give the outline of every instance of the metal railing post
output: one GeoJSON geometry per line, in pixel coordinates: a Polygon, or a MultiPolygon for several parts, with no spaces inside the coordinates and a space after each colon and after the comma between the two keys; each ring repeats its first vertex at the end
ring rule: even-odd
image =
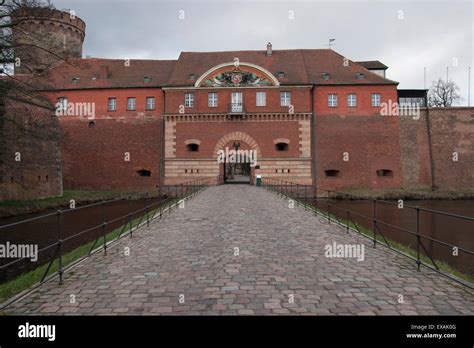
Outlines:
{"type": "Polygon", "coordinates": [[[318,213],[318,196],[317,187],[315,187],[315,215],[319,214],[318,213]]]}
{"type": "Polygon", "coordinates": [[[418,205],[416,208],[416,229],[417,247],[417,261],[416,259],[417,266],[417,270],[420,271],[421,262],[420,257],[420,222],[419,217],[420,209],[418,205]]]}
{"type": "Polygon", "coordinates": [[[103,200],[102,205],[102,227],[103,248],[105,254],[107,252],[106,233],[106,223],[105,204],[105,200],[103,200]]]}
{"type": "Polygon", "coordinates": [[[57,214],[57,223],[58,243],[58,269],[59,283],[62,284],[63,279],[62,258],[62,242],[61,219],[61,215],[62,211],[58,209],[57,214]]]}
{"type": "Polygon", "coordinates": [[[148,206],[149,208],[148,201],[148,191],[145,195],[145,208],[147,220],[147,227],[149,227],[149,217],[148,206]]]}
{"type": "Polygon", "coordinates": [[[162,214],[164,202],[163,197],[161,197],[162,195],[162,190],[160,186],[158,195],[159,201],[160,216],[159,214],[160,221],[162,218],[162,214]]]}
{"type": "Polygon", "coordinates": [[[304,185],[304,208],[306,211],[307,207],[307,202],[306,204],[307,196],[307,187],[308,186],[304,185]]]}
{"type": "Polygon", "coordinates": [[[295,198],[298,206],[299,198],[299,184],[296,184],[296,193],[295,198]]]}
{"type": "Polygon", "coordinates": [[[170,200],[168,208],[168,215],[172,214],[171,213],[172,207],[173,206],[172,201],[173,200],[171,196],[172,192],[171,194],[172,189],[170,188],[173,186],[169,186],[170,198],[170,200]]]}
{"type": "Polygon", "coordinates": [[[373,199],[373,245],[374,249],[376,246],[376,226],[377,228],[376,221],[376,199],[373,199]]]}
{"type": "Polygon", "coordinates": [[[129,203],[129,215],[128,213],[129,217],[129,227],[130,237],[134,236],[131,234],[133,233],[132,230],[132,222],[131,205],[131,196],[128,197],[129,203]]]}
{"type": "Polygon", "coordinates": [[[330,205],[329,201],[330,199],[330,195],[331,191],[328,191],[328,195],[327,208],[328,221],[329,225],[331,223],[330,210],[330,205]]]}
{"type": "Polygon", "coordinates": [[[176,206],[180,198],[179,195],[179,185],[175,185],[175,193],[176,199],[175,206],[176,206]]]}
{"type": "Polygon", "coordinates": [[[347,208],[346,211],[346,232],[349,233],[349,226],[350,216],[350,212],[347,208]]]}

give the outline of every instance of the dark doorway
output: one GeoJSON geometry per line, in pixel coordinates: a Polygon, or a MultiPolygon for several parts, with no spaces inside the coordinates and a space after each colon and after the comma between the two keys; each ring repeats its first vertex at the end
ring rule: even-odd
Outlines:
{"type": "Polygon", "coordinates": [[[224,182],[231,184],[250,184],[251,170],[250,163],[224,163],[224,182]]]}

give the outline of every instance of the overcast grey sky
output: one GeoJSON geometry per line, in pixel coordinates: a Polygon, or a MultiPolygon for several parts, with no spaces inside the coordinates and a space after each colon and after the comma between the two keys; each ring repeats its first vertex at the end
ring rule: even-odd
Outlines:
{"type": "MultiPolygon", "coordinates": [[[[446,68],[449,67],[449,78],[455,80],[461,88],[462,105],[467,105],[468,67],[474,67],[474,11],[473,0],[413,1],[318,1],[220,0],[216,1],[114,0],[51,0],[58,9],[71,9],[87,23],[86,36],[83,54],[95,57],[118,58],[176,59],[181,51],[202,51],[264,49],[270,40],[274,49],[325,48],[330,37],[336,39],[333,49],[353,60],[379,60],[389,66],[386,77],[400,82],[399,88],[423,88],[424,67],[427,67],[427,87],[438,77],[446,78],[446,68]]],[[[474,72],[471,70],[471,105],[474,105],[474,72]]]]}

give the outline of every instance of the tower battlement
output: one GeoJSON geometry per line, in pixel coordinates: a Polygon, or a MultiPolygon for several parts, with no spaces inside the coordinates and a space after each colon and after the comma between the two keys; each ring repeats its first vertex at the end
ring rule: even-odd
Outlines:
{"type": "Polygon", "coordinates": [[[44,71],[57,61],[61,59],[82,58],[82,46],[84,41],[86,25],[84,21],[72,13],[54,9],[46,8],[22,8],[13,12],[11,16],[13,27],[13,39],[15,43],[15,58],[20,58],[20,63],[15,70],[15,74],[21,74],[44,71]]]}

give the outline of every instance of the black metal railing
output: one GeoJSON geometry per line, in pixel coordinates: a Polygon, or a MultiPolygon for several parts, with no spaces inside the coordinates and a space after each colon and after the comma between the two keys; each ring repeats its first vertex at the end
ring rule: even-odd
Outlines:
{"type": "Polygon", "coordinates": [[[241,103],[231,103],[229,104],[228,113],[231,114],[241,114],[245,113],[245,110],[244,105],[241,101],[241,103]]]}
{"type": "Polygon", "coordinates": [[[58,276],[60,284],[63,280],[64,271],[101,249],[106,253],[108,246],[126,235],[133,236],[133,232],[144,225],[149,226],[150,222],[157,218],[161,219],[166,212],[170,213],[173,208],[183,204],[184,200],[193,197],[209,185],[209,178],[203,178],[179,184],[161,186],[155,191],[107,200],[74,208],[66,209],[24,220],[0,226],[0,239],[19,245],[27,245],[32,243],[35,236],[40,234],[41,240],[37,245],[37,261],[32,266],[30,257],[20,257],[0,265],[0,283],[40,267],[47,266],[37,286],[53,277],[58,276]],[[91,243],[90,249],[73,260],[65,260],[65,255],[70,252],[91,243]],[[51,272],[55,262],[55,272],[51,272]],[[9,236],[15,240],[10,241],[9,236]]]}
{"type": "MultiPolygon", "coordinates": [[[[420,216],[422,212],[450,217],[468,223],[470,227],[470,231],[474,231],[474,218],[405,204],[402,206],[414,212],[414,220],[415,229],[411,230],[380,220],[377,215],[378,207],[385,205],[398,206],[398,202],[389,201],[364,197],[348,193],[324,189],[309,185],[305,185],[272,178],[262,178],[262,186],[284,197],[292,199],[298,204],[307,209],[311,208],[318,215],[325,217],[329,223],[335,223],[349,231],[353,231],[372,240],[374,248],[378,243],[394,251],[415,261],[418,269],[424,266],[474,290],[474,285],[468,282],[442,270],[425,246],[425,241],[447,247],[472,258],[474,251],[424,235],[420,231],[420,216]],[[411,235],[416,239],[415,256],[409,254],[390,245],[381,227],[385,227],[411,235]],[[343,199],[362,200],[371,204],[372,215],[368,215],[357,212],[346,207],[342,207],[331,203],[332,199],[343,199]],[[371,223],[371,236],[360,230],[363,225],[356,222],[357,218],[371,223]],[[422,257],[423,253],[430,263],[425,262],[422,257]]],[[[467,263],[472,265],[473,260],[467,263]]]]}
{"type": "Polygon", "coordinates": [[[217,185],[221,185],[225,183],[225,178],[223,174],[218,174],[217,177],[217,185]]]}

